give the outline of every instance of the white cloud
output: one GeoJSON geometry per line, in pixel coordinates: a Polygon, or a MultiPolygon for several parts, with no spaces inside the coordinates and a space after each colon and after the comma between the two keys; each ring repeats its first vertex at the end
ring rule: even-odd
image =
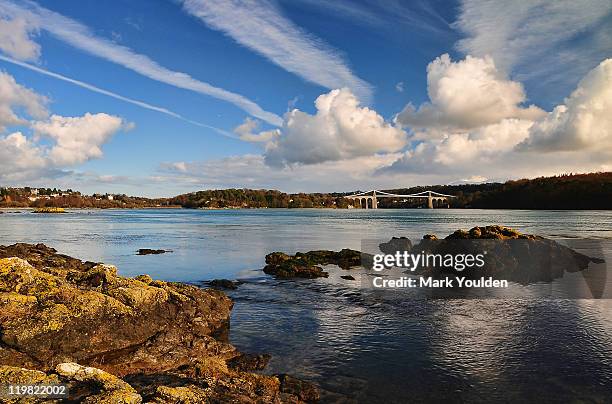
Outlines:
{"type": "Polygon", "coordinates": [[[3,179],[16,174],[35,171],[45,167],[46,162],[43,156],[41,148],[30,140],[20,132],[16,132],[6,136],[0,136],[0,178],[3,179]]]}
{"type": "Polygon", "coordinates": [[[371,91],[370,85],[355,75],[341,58],[339,53],[314,36],[306,32],[284,16],[273,2],[262,0],[239,1],[235,0],[182,0],[184,10],[200,19],[209,26],[226,34],[242,45],[260,54],[286,70],[299,76],[306,80],[330,89],[347,87],[364,99],[369,99],[371,91]]]}
{"type": "Polygon", "coordinates": [[[269,142],[276,138],[280,135],[280,130],[276,129],[254,133],[255,130],[260,126],[260,122],[247,117],[243,123],[235,128],[233,132],[239,135],[240,139],[251,142],[269,142]]]}
{"type": "Polygon", "coordinates": [[[47,98],[38,94],[31,90],[17,83],[12,76],[4,72],[0,72],[0,130],[4,130],[6,126],[15,125],[21,125],[28,122],[24,119],[16,114],[15,109],[23,108],[31,116],[37,118],[44,118],[47,114],[46,105],[48,102],[47,98]]]}
{"type": "Polygon", "coordinates": [[[91,32],[89,28],[78,22],[62,15],[42,7],[30,1],[26,1],[23,6],[8,0],[0,2],[0,15],[8,18],[25,20],[29,25],[48,32],[57,38],[76,48],[134,71],[148,78],[174,86],[210,96],[232,103],[252,115],[277,126],[281,123],[281,119],[278,115],[264,110],[254,102],[243,96],[198,80],[185,73],[167,69],[145,55],[139,54],[127,47],[117,44],[111,40],[98,37],[91,32]]]}
{"type": "MultiPolygon", "coordinates": [[[[413,128],[411,139],[415,144],[400,159],[381,171],[391,175],[399,173],[433,173],[451,179],[455,176],[483,176],[502,179],[556,174],[566,172],[583,172],[605,170],[612,162],[612,117],[609,113],[612,109],[612,59],[607,59],[585,76],[576,89],[566,100],[564,105],[556,106],[551,113],[540,113],[529,119],[505,118],[498,114],[498,122],[482,124],[488,121],[481,118],[480,125],[469,129],[459,126],[424,128],[413,128]]],[[[488,96],[486,87],[482,87],[484,94],[474,91],[471,96],[478,99],[488,96]]],[[[465,90],[454,88],[455,93],[465,90]]],[[[454,121],[455,126],[465,123],[454,121]]],[[[451,95],[449,99],[457,99],[451,95]]]]}
{"type": "Polygon", "coordinates": [[[22,60],[37,61],[40,55],[40,46],[30,39],[31,34],[38,30],[32,25],[22,18],[11,19],[7,19],[0,17],[0,50],[12,57],[22,60]]]}
{"type": "Polygon", "coordinates": [[[422,104],[417,110],[409,103],[395,120],[402,125],[414,128],[473,128],[498,122],[502,119],[513,118],[534,119],[543,115],[544,111],[533,105],[525,108],[520,105],[526,100],[525,91],[520,83],[508,80],[496,67],[492,58],[488,57],[480,58],[468,56],[463,60],[453,62],[448,54],[444,54],[429,64],[427,68],[428,91],[430,102],[422,104]]]}
{"type": "Polygon", "coordinates": [[[536,122],[531,131],[530,137],[519,146],[519,150],[531,150],[543,152],[548,152],[561,150],[568,151],[594,150],[607,151],[612,157],[612,59],[606,59],[581,80],[576,89],[565,101],[565,105],[559,105],[543,119],[536,122]]]}
{"type": "Polygon", "coordinates": [[[395,87],[396,91],[401,92],[399,93],[404,92],[404,83],[405,82],[401,81],[397,83],[396,83],[395,87]]]}
{"type": "Polygon", "coordinates": [[[612,37],[612,8],[609,0],[527,0],[516,2],[501,0],[462,0],[456,26],[465,33],[466,37],[458,42],[458,49],[465,53],[479,57],[490,54],[503,70],[519,73],[523,78],[533,78],[536,85],[541,81],[549,82],[554,81],[564,82],[572,86],[604,57],[609,56],[612,37]]]}
{"type": "Polygon", "coordinates": [[[0,71],[0,132],[11,126],[21,126],[30,127],[36,136],[29,137],[21,132],[15,132],[5,136],[0,135],[0,179],[17,181],[41,177],[49,178],[61,174],[64,168],[82,163],[91,159],[102,157],[102,146],[119,130],[129,130],[133,124],[125,123],[121,118],[103,113],[95,114],[87,113],[80,117],[66,117],[55,115],[48,117],[47,107],[48,99],[17,83],[11,75],[0,71]],[[40,141],[42,137],[50,138],[51,142],[40,141]],[[24,111],[19,117],[14,110],[24,111]]]}
{"type": "Polygon", "coordinates": [[[68,166],[80,164],[91,159],[101,158],[103,154],[101,149],[102,145],[109,141],[112,136],[125,125],[121,118],[103,113],[93,114],[87,113],[81,117],[66,117],[55,115],[51,116],[49,120],[35,122],[31,125],[37,135],[44,136],[52,139],[55,143],[48,153],[48,157],[54,166],[68,166]]]}
{"type": "Polygon", "coordinates": [[[184,191],[193,191],[193,189],[234,187],[240,188],[247,187],[257,189],[261,188],[278,189],[288,192],[306,192],[350,190],[370,188],[377,186],[388,186],[392,183],[385,178],[377,177],[374,174],[377,169],[389,165],[400,156],[399,152],[390,154],[359,157],[340,161],[330,161],[307,166],[303,165],[279,168],[269,166],[265,161],[263,156],[250,154],[200,162],[187,162],[165,163],[160,166],[161,175],[157,177],[159,181],[181,187],[184,191]]]}
{"type": "Polygon", "coordinates": [[[294,109],[285,115],[280,137],[275,141],[267,145],[265,154],[267,163],[274,166],[290,165],[296,163],[310,164],[347,159],[362,156],[369,156],[377,153],[398,151],[406,144],[406,133],[388,123],[375,111],[366,107],[361,107],[357,98],[349,89],[336,89],[318,97],[315,102],[317,112],[313,115],[294,109]]]}

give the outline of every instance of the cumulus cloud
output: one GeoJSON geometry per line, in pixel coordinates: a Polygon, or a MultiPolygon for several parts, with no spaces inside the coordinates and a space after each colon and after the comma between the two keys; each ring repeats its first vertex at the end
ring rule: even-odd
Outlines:
{"type": "MultiPolygon", "coordinates": [[[[521,176],[549,175],[567,171],[579,172],[605,170],[612,161],[612,118],[609,112],[612,108],[612,59],[607,59],[585,76],[563,105],[556,106],[550,113],[540,112],[534,117],[504,118],[505,113],[497,117],[498,121],[489,124],[487,120],[480,120],[480,125],[467,129],[454,121],[455,126],[424,128],[413,128],[412,136],[413,146],[405,151],[404,155],[390,166],[380,170],[386,173],[437,173],[450,179],[452,175],[486,175],[490,178],[510,178],[521,176]]],[[[474,91],[472,95],[476,98],[487,97],[474,91]]]]}
{"type": "MultiPolygon", "coordinates": [[[[510,178],[545,176],[569,172],[586,172],[608,170],[612,167],[612,157],[609,137],[612,129],[606,112],[610,110],[610,61],[606,60],[585,77],[563,105],[549,113],[540,112],[534,117],[523,115],[516,91],[512,102],[504,104],[521,110],[517,116],[498,115],[495,121],[480,119],[477,126],[468,128],[456,122],[437,127],[420,128],[410,127],[409,135],[387,123],[374,111],[361,107],[349,90],[337,90],[321,96],[316,101],[316,113],[310,115],[296,109],[286,114],[280,137],[269,144],[263,155],[242,155],[200,162],[175,162],[162,165],[156,180],[188,191],[197,188],[221,188],[225,187],[276,188],[291,192],[308,191],[330,191],[362,189],[386,189],[410,185],[440,183],[468,183],[488,181],[503,181],[510,178]],[[555,128],[542,137],[542,128],[550,122],[559,120],[560,111],[565,114],[561,124],[548,125],[555,128]],[[269,158],[278,158],[284,164],[270,164],[269,158]],[[363,147],[362,140],[376,141],[363,147]]],[[[246,121],[240,126],[240,132],[253,134],[257,128],[256,122],[246,121]]],[[[477,87],[481,92],[473,91],[475,98],[489,97],[488,86],[477,87]]],[[[451,87],[456,91],[464,91],[460,87],[451,87]]]]}
{"type": "Polygon", "coordinates": [[[315,102],[316,111],[314,115],[295,109],[285,115],[281,134],[278,139],[268,144],[265,153],[265,160],[269,165],[276,166],[290,165],[295,163],[310,164],[348,159],[361,156],[369,156],[376,153],[393,152],[400,150],[406,143],[406,135],[404,131],[386,122],[382,116],[372,109],[360,106],[359,99],[348,89],[344,88],[331,91],[318,97],[315,102]]]}
{"type": "Polygon", "coordinates": [[[34,61],[38,60],[40,53],[40,46],[31,40],[31,35],[37,31],[37,27],[22,18],[11,19],[7,19],[0,17],[0,50],[6,54],[19,60],[34,61]]]}
{"type": "Polygon", "coordinates": [[[543,152],[560,151],[598,150],[607,151],[612,155],[612,59],[606,59],[582,79],[573,93],[565,100],[565,104],[558,106],[544,118],[536,122],[532,128],[529,138],[519,145],[518,150],[531,150],[543,152]]]}
{"type": "Polygon", "coordinates": [[[276,129],[254,133],[255,129],[256,131],[260,125],[260,122],[256,120],[247,117],[243,123],[235,128],[233,132],[239,135],[240,139],[251,142],[269,142],[271,141],[280,135],[280,130],[276,129]]]}
{"type": "Polygon", "coordinates": [[[101,146],[110,140],[113,135],[123,127],[129,129],[121,118],[103,113],[93,114],[87,113],[80,117],[68,117],[53,115],[48,120],[35,122],[31,125],[37,135],[43,136],[53,139],[55,144],[48,153],[48,157],[54,166],[67,166],[80,164],[88,160],[102,157],[101,146]]]}
{"type": "Polygon", "coordinates": [[[468,129],[498,122],[504,118],[534,119],[545,114],[540,108],[532,105],[526,108],[520,106],[527,99],[522,84],[507,79],[496,67],[492,58],[488,57],[481,58],[468,56],[463,60],[453,62],[448,54],[444,54],[429,64],[427,70],[428,95],[431,101],[423,104],[417,109],[410,103],[397,116],[395,121],[402,125],[417,128],[447,127],[468,129]]]}
{"type": "Polygon", "coordinates": [[[41,148],[30,140],[20,132],[16,132],[4,137],[0,136],[0,178],[19,173],[33,171],[43,168],[46,164],[41,148]]]}
{"type": "Polygon", "coordinates": [[[64,168],[82,163],[88,160],[102,157],[102,146],[119,130],[129,130],[131,126],[118,117],[102,113],[94,114],[87,113],[79,117],[66,117],[55,115],[48,117],[47,98],[17,83],[11,75],[0,71],[0,132],[8,127],[20,125],[32,129],[34,136],[28,136],[21,132],[15,132],[4,136],[0,134],[0,180],[24,180],[42,176],[51,177],[60,173],[64,168]],[[42,137],[49,138],[51,142],[40,141],[42,137]],[[21,111],[21,116],[16,113],[21,111]]]}
{"type": "Polygon", "coordinates": [[[18,116],[15,110],[22,108],[31,116],[37,118],[44,118],[48,113],[46,107],[49,99],[17,83],[12,76],[4,72],[0,72],[0,130],[4,130],[6,126],[15,125],[21,125],[27,123],[25,119],[18,116]]]}

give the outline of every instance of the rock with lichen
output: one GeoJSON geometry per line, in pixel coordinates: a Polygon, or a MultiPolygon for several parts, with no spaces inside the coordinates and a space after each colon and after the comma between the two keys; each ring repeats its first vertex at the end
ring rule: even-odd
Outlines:
{"type": "MultiPolygon", "coordinates": [[[[232,301],[221,291],[156,280],[144,275],[132,279],[119,276],[114,266],[82,261],[63,255],[44,245],[17,244],[0,248],[0,384],[32,379],[69,384],[72,399],[88,403],[193,402],[304,402],[296,396],[282,392],[277,378],[249,373],[244,366],[228,366],[228,362],[242,364],[249,363],[226,339],[232,301]]],[[[256,368],[266,366],[254,356],[250,362],[256,368]]]]}

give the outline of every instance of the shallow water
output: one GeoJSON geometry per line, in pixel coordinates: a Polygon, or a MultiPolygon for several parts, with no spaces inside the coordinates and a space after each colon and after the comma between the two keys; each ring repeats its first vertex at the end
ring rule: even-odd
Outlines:
{"type": "Polygon", "coordinates": [[[126,277],[148,272],[155,278],[195,282],[216,278],[241,278],[248,281],[230,294],[236,303],[232,316],[231,341],[244,351],[272,353],[273,358],[267,372],[286,372],[318,383],[324,390],[324,402],[409,402],[436,401],[457,402],[566,401],[611,402],[612,393],[612,300],[549,300],[545,299],[435,300],[408,298],[400,292],[363,290],[358,282],[339,279],[343,271],[332,268],[330,279],[274,281],[261,273],[265,255],[272,251],[294,252],[315,249],[360,248],[362,239],[387,239],[393,236],[421,237],[425,233],[444,235],[458,228],[501,223],[528,232],[555,238],[597,238],[607,247],[612,239],[612,212],[448,210],[434,210],[378,210],[374,211],[292,210],[191,211],[187,210],[73,211],[63,215],[40,215],[28,213],[7,213],[0,215],[0,245],[16,242],[42,242],[74,257],[116,264],[126,277]],[[137,248],[160,248],[174,251],[165,255],[135,256],[137,248]]]}

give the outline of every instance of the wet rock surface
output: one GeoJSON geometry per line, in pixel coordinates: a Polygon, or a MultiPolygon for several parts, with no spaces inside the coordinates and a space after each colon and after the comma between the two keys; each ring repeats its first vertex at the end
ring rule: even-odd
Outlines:
{"type": "Polygon", "coordinates": [[[170,250],[156,249],[150,249],[144,248],[138,250],[136,255],[157,255],[166,253],[171,252],[170,250]]]}
{"type": "Polygon", "coordinates": [[[343,249],[338,252],[326,250],[316,250],[303,253],[299,252],[294,255],[290,255],[280,252],[276,252],[266,255],[266,265],[263,270],[266,274],[272,275],[278,278],[308,278],[327,277],[330,275],[319,266],[334,264],[343,269],[348,269],[361,265],[361,252],[349,249],[343,249]]]}
{"type": "Polygon", "coordinates": [[[0,384],[13,383],[28,377],[68,383],[77,402],[97,403],[108,402],[138,403],[143,402],[169,403],[208,402],[305,402],[299,395],[283,391],[278,377],[249,373],[244,370],[261,369],[267,363],[265,355],[246,355],[239,352],[221,336],[227,333],[232,302],[222,291],[154,280],[144,274],[132,279],[118,276],[115,266],[83,261],[61,254],[44,245],[17,244],[9,246],[0,246],[0,384]]]}
{"type": "Polygon", "coordinates": [[[241,282],[237,281],[233,281],[226,279],[215,279],[210,281],[206,282],[206,285],[217,289],[221,289],[236,290],[241,283],[241,282]]]}

